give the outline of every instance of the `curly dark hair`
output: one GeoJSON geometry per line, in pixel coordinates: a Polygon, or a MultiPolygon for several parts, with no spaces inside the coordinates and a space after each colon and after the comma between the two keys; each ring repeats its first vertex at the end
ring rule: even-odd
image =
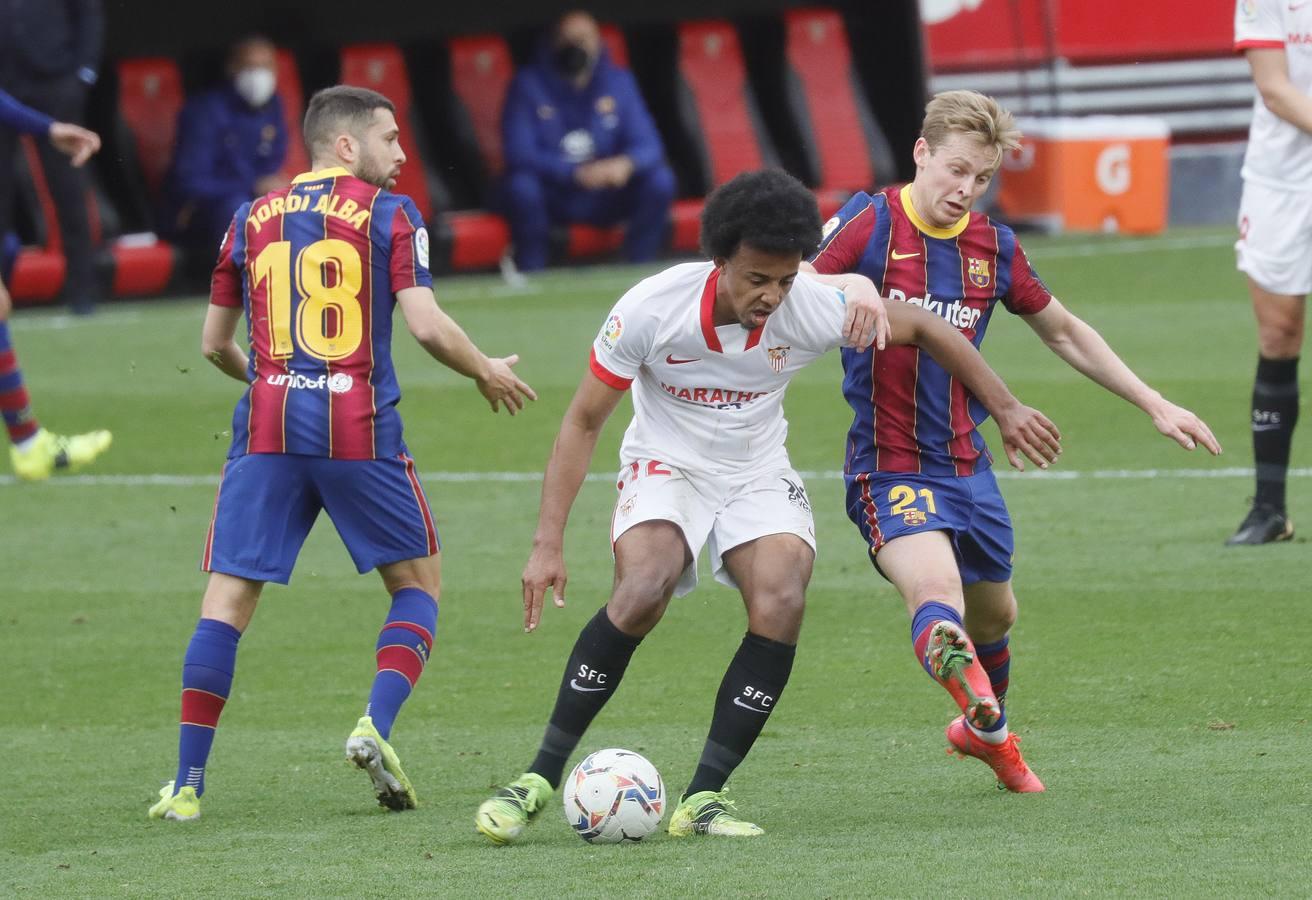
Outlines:
{"type": "Polygon", "coordinates": [[[767,253],[800,253],[804,258],[814,252],[821,238],[821,220],[814,195],[798,180],[780,169],[769,169],[740,174],[714,191],[708,199],[702,213],[700,242],[703,253],[712,258],[729,258],[744,243],[767,253]]]}

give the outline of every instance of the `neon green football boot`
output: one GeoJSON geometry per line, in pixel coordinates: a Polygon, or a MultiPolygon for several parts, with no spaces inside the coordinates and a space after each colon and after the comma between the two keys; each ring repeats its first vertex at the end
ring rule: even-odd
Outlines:
{"type": "Polygon", "coordinates": [[[109,448],[112,442],[112,432],[101,430],[70,436],[57,435],[43,428],[38,431],[30,445],[21,451],[14,447],[10,448],[11,463],[18,478],[28,481],[39,481],[47,479],[55,472],[72,472],[90,463],[109,448]]]}
{"type": "Polygon", "coordinates": [[[148,818],[184,822],[200,819],[200,799],[192,786],[185,786],[174,795],[174,781],[169,781],[159,792],[160,799],[148,810],[148,818]]]}
{"type": "Polygon", "coordinates": [[[373,725],[371,717],[365,716],[359,719],[356,727],[346,742],[346,759],[368,773],[379,805],[395,811],[414,809],[417,805],[414,789],[402,768],[396,753],[373,725]]]}
{"type": "Polygon", "coordinates": [[[476,814],[475,829],[497,845],[507,844],[517,839],[530,822],[536,817],[555,792],[547,780],[538,774],[529,772],[522,775],[481,804],[476,814]]]}
{"type": "Polygon", "coordinates": [[[726,792],[702,791],[681,799],[671,817],[668,832],[672,837],[681,837],[695,834],[737,837],[750,837],[764,834],[764,829],[753,823],[741,820],[729,811],[737,811],[732,802],[727,799],[726,792]]]}

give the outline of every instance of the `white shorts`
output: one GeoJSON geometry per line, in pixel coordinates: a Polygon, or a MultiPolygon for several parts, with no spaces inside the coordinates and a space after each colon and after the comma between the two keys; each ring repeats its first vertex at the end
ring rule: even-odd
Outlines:
{"type": "Polygon", "coordinates": [[[1277,189],[1264,184],[1245,181],[1238,218],[1239,238],[1235,245],[1238,269],[1268,292],[1301,297],[1312,291],[1312,191],[1290,191],[1277,189]]]}
{"type": "Polygon", "coordinates": [[[738,587],[723,565],[723,555],[738,546],[767,535],[785,533],[796,534],[815,551],[814,521],[802,479],[792,468],[780,468],[755,476],[730,480],[689,473],[647,459],[626,464],[616,476],[619,491],[611,528],[612,546],[629,528],[646,521],[667,520],[680,527],[693,559],[682,574],[673,594],[680,597],[692,591],[697,583],[697,561],[703,544],[709,544],[711,568],[716,580],[731,587],[738,587]]]}

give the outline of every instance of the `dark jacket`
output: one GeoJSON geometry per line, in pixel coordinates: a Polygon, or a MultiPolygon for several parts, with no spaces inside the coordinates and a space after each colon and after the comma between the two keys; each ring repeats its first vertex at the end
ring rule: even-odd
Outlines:
{"type": "Polygon", "coordinates": [[[281,99],[276,93],[262,108],[252,109],[230,84],[189,98],[179,117],[175,150],[167,184],[169,199],[178,206],[193,202],[225,201],[237,195],[244,201],[252,198],[256,181],[261,177],[278,172],[285,161],[288,141],[281,99]]]}
{"type": "Polygon", "coordinates": [[[100,66],[104,28],[104,16],[100,0],[0,0],[0,87],[21,94],[35,83],[75,74],[88,84],[94,82],[100,66]]]}
{"type": "Polygon", "coordinates": [[[581,91],[557,74],[550,61],[550,46],[543,44],[533,62],[517,71],[508,91],[503,109],[502,128],[505,161],[508,172],[527,169],[558,183],[570,182],[579,163],[624,154],[631,158],[638,173],[663,163],[663,145],[631,72],[612,63],[603,47],[589,83],[581,91]]]}

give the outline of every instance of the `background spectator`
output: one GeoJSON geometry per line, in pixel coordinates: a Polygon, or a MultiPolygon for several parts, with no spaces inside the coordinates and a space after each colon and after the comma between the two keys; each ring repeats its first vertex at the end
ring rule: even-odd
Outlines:
{"type": "MultiPolygon", "coordinates": [[[[103,12],[99,0],[5,0],[0,16],[0,87],[19,101],[60,122],[82,124],[87,89],[97,81],[104,26],[103,12]]],[[[47,141],[37,142],[41,164],[57,215],[67,267],[63,293],[76,314],[92,313],[100,293],[95,279],[93,250],[87,211],[87,183],[83,168],[71,166],[68,158],[47,141]]],[[[12,228],[13,198],[13,172],[18,144],[18,131],[7,129],[0,131],[0,238],[12,228]]]]}
{"type": "Polygon", "coordinates": [[[287,136],[282,103],[277,94],[276,52],[271,40],[254,35],[235,44],[229,52],[226,70],[229,79],[225,84],[188,99],[179,117],[177,144],[165,189],[165,229],[181,242],[202,251],[199,255],[209,264],[236,208],[246,201],[286,185],[289,179],[280,171],[287,154],[287,136]]]}
{"type": "Polygon", "coordinates": [[[572,12],[564,15],[541,43],[534,61],[517,72],[505,101],[502,124],[507,170],[502,197],[512,233],[516,263],[522,271],[539,270],[547,264],[549,233],[551,225],[581,222],[600,226],[628,222],[624,248],[626,259],[635,262],[652,260],[660,252],[676,181],[665,161],[662,143],[631,72],[612,63],[602,45],[598,24],[588,13],[572,12]]]}

